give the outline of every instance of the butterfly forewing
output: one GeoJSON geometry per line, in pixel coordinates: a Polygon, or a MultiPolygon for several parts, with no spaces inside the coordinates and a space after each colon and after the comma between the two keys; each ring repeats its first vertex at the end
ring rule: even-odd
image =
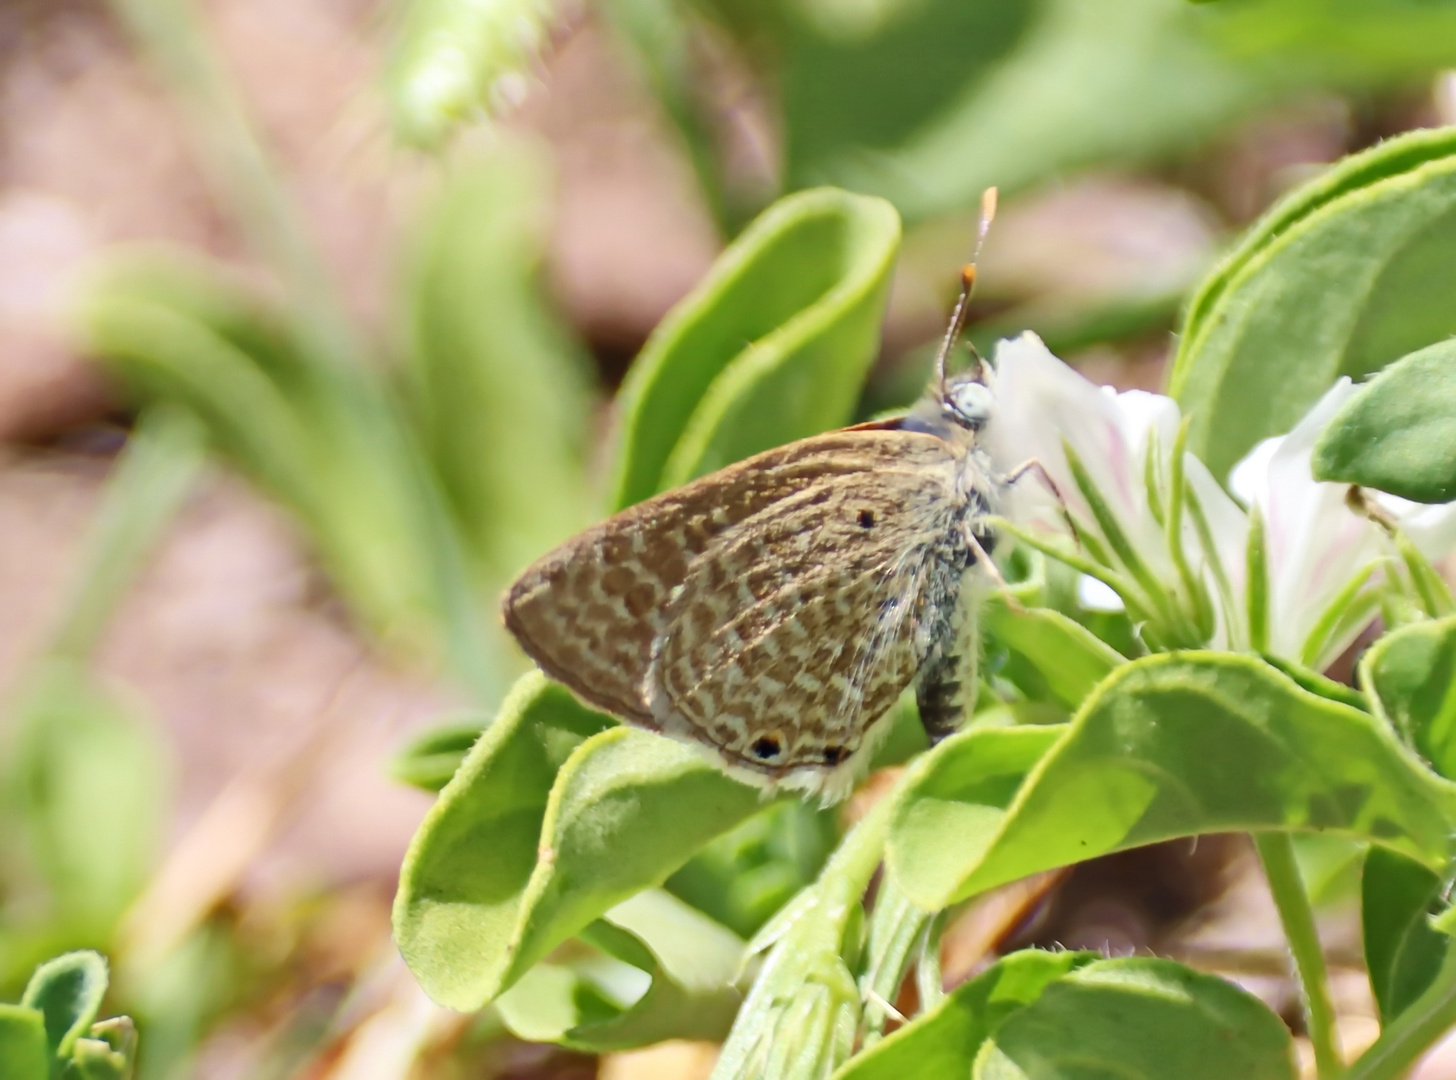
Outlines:
{"type": "Polygon", "coordinates": [[[675,589],[683,583],[692,564],[717,540],[772,505],[835,478],[852,485],[895,463],[905,436],[891,425],[869,424],[812,438],[764,453],[628,509],[573,538],[526,570],[509,589],[502,604],[505,623],[528,654],[549,674],[590,703],[644,726],[658,727],[642,690],[654,643],[668,626],[667,607],[675,589]]]}

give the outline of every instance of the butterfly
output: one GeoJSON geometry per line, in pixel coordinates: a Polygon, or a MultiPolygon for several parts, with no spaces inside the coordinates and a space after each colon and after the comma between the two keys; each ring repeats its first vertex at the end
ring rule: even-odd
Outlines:
{"type": "Polygon", "coordinates": [[[989,522],[1017,474],[998,476],[978,439],[995,402],[988,366],[947,378],[944,366],[963,326],[974,277],[974,263],[964,268],[960,295],[926,397],[904,417],[859,424],[771,449],[628,508],[569,540],[524,571],[502,598],[503,621],[525,652],[550,676],[585,701],[632,724],[707,749],[730,774],[756,784],[805,790],[831,801],[846,795],[889,725],[892,705],[913,682],[922,723],[933,741],[956,729],[976,687],[975,595],[980,576],[998,576],[989,560],[996,538],[989,522]]]}

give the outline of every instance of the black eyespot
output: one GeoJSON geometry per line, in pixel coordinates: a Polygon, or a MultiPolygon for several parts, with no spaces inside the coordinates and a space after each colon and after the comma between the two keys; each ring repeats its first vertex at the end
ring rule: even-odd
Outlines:
{"type": "Polygon", "coordinates": [[[835,766],[839,764],[849,756],[849,752],[845,747],[837,746],[829,746],[824,749],[823,756],[826,765],[835,766]]]}
{"type": "Polygon", "coordinates": [[[867,529],[872,527],[875,523],[875,516],[873,511],[868,509],[862,509],[858,515],[858,524],[863,528],[867,529]]]}
{"type": "Polygon", "coordinates": [[[771,737],[761,737],[752,744],[751,749],[755,756],[763,760],[769,760],[779,755],[781,751],[781,746],[778,739],[771,737]]]}

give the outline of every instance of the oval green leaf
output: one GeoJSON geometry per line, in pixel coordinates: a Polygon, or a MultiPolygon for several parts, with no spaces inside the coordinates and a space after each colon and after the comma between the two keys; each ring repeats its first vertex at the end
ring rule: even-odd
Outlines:
{"type": "Polygon", "coordinates": [[[893,812],[886,864],[909,897],[924,909],[937,911],[949,905],[948,899],[961,885],[967,862],[973,863],[996,836],[1028,774],[1069,730],[1068,724],[1030,727],[993,727],[973,729],[950,737],[916,763],[893,812]]]}
{"type": "Polygon", "coordinates": [[[610,726],[614,721],[581,705],[568,691],[536,672],[522,677],[419,827],[404,861],[393,913],[395,936],[405,960],[427,993],[444,1005],[467,1010],[477,1008],[500,992],[523,896],[537,862],[537,849],[553,781],[572,751],[592,735],[610,726]]]}
{"type": "Polygon", "coordinates": [[[1328,830],[1382,843],[1437,869],[1449,858],[1456,812],[1456,787],[1425,769],[1379,719],[1314,694],[1254,657],[1191,652],[1151,656],[1122,666],[1089,697],[1066,732],[1009,799],[1003,783],[988,785],[965,736],[948,740],[929,755],[898,805],[889,843],[889,864],[907,894],[923,907],[935,909],[1029,874],[1165,839],[1214,832],[1267,829],[1328,830]]]}
{"type": "Polygon", "coordinates": [[[107,961],[99,954],[89,949],[63,954],[39,966],[29,981],[21,1001],[22,1006],[39,1011],[43,1017],[47,1043],[53,1058],[63,1061],[70,1056],[75,1041],[86,1033],[95,1020],[109,983],[107,961]]]}
{"type": "Polygon", "coordinates": [[[982,615],[987,632],[1014,653],[1028,662],[1039,675],[1045,697],[1074,711],[1098,683],[1126,659],[1088,629],[1057,611],[1042,608],[1014,610],[998,597],[985,605],[982,615]]]}
{"type": "Polygon", "coordinates": [[[1441,901],[1442,881],[1432,870],[1388,849],[1372,846],[1366,855],[1361,882],[1362,937],[1371,988],[1379,1008],[1382,1023],[1388,1023],[1414,1002],[1435,980],[1440,971],[1451,939],[1431,926],[1430,917],[1446,907],[1441,901]]]}
{"type": "Polygon", "coordinates": [[[73,929],[102,938],[112,933],[118,920],[147,883],[165,834],[170,784],[167,747],[148,716],[139,715],[128,702],[97,683],[80,663],[54,660],[39,667],[13,715],[16,736],[7,768],[26,840],[56,904],[73,929]]]}
{"type": "Polygon", "coordinates": [[[421,483],[413,447],[379,386],[363,367],[353,370],[313,354],[288,335],[282,317],[208,262],[154,255],[119,260],[92,286],[81,314],[92,351],[114,370],[140,404],[170,403],[192,412],[205,425],[212,446],[302,520],[338,586],[362,620],[388,639],[418,647],[434,637],[435,621],[467,588],[446,576],[432,547],[444,542],[429,530],[438,526],[432,496],[421,483]]]}
{"type": "Polygon", "coordinates": [[[1404,357],[1384,369],[1340,408],[1316,444],[1311,467],[1315,478],[1370,487],[1422,503],[1444,503],[1456,498],[1456,341],[1443,341],[1404,357]]]}
{"type": "Polygon", "coordinates": [[[535,674],[523,677],[498,719],[483,735],[424,822],[407,855],[395,907],[395,936],[412,971],[431,998],[454,1009],[473,1010],[494,999],[555,948],[623,901],[662,882],[706,842],[747,818],[763,805],[760,791],[732,780],[693,750],[656,735],[624,728],[601,729],[611,721],[577,703],[567,691],[535,674]]]}
{"type": "Polygon", "coordinates": [[[1360,682],[1381,716],[1431,763],[1433,768],[1448,779],[1456,778],[1456,617],[1409,625],[1382,637],[1367,653],[1360,663],[1360,682]]]}
{"type": "Polygon", "coordinates": [[[45,1019],[38,1010],[11,1004],[0,1004],[0,1080],[48,1080],[50,1055],[46,1037],[45,1019]]]}
{"type": "Polygon", "coordinates": [[[1192,418],[1189,447],[1220,477],[1259,440],[1289,430],[1339,375],[1364,376],[1397,358],[1456,332],[1456,275],[1447,256],[1456,233],[1456,129],[1411,132],[1349,158],[1274,207],[1207,279],[1190,304],[1170,379],[1170,391],[1192,418]]]}
{"type": "Polygon", "coordinates": [[[408,323],[410,354],[403,384],[418,436],[486,584],[498,587],[537,556],[584,526],[587,503],[581,450],[589,406],[585,366],[578,347],[548,309],[538,276],[550,225],[552,178],[547,161],[526,147],[505,144],[480,160],[455,170],[423,222],[410,276],[408,323]]]}
{"type": "Polygon", "coordinates": [[[1051,952],[1029,949],[1007,955],[976,977],[959,986],[936,1005],[849,1062],[835,1074],[834,1080],[954,1080],[966,1080],[979,1049],[1009,1015],[1035,1001],[1052,982],[1098,959],[1098,954],[1087,952],[1051,952]]]}
{"type": "Polygon", "coordinates": [[[901,230],[895,209],[881,200],[827,188],[796,193],[772,205],[718,258],[705,280],[661,322],[630,373],[621,395],[621,445],[611,503],[616,510],[760,451],[842,425],[850,420],[866,370],[878,351],[879,328],[901,230]]]}
{"type": "Polygon", "coordinates": [[[573,753],[555,782],[540,835],[540,856],[524,898],[505,979],[507,984],[602,914],[645,889],[660,885],[705,843],[748,818],[763,806],[763,791],[731,779],[696,750],[655,734],[622,727],[596,734],[573,753]]]}
{"type": "Polygon", "coordinates": [[[391,777],[400,782],[434,793],[441,791],[459,769],[465,758],[482,734],[487,724],[467,715],[459,720],[425,732],[410,743],[391,760],[389,770],[391,777]]]}
{"type": "Polygon", "coordinates": [[[743,956],[743,941],[689,906],[660,891],[650,889],[613,908],[581,935],[618,963],[634,968],[652,980],[641,994],[628,1002],[640,981],[596,953],[581,958],[579,964],[553,963],[536,965],[495,1002],[505,1022],[520,1038],[559,1043],[584,1052],[598,1053],[641,1046],[671,1038],[720,1039],[727,1033],[742,999],[734,984],[743,956]]]}
{"type": "Polygon", "coordinates": [[[1088,964],[1052,982],[1034,1001],[1008,1016],[982,1049],[972,1075],[975,1080],[1085,1080],[1090,1077],[1116,1077],[1120,1080],[1228,1080],[1294,1080],[1297,1075],[1293,1041],[1283,1022],[1254,996],[1219,977],[1199,973],[1170,960],[1138,957],[1103,960],[1088,964]]]}

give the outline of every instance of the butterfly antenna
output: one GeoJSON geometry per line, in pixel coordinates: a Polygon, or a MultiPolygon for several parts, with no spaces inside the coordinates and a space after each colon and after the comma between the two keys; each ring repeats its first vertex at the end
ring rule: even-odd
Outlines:
{"type": "MultiPolygon", "coordinates": [[[[971,260],[962,266],[960,292],[952,313],[949,325],[938,352],[935,365],[935,378],[943,396],[945,390],[948,359],[963,331],[969,315],[969,302],[974,291],[977,277],[977,263],[985,240],[995,216],[997,204],[997,188],[991,187],[983,191],[977,238],[971,260]]],[[[986,364],[977,352],[976,357],[984,372],[986,364]]]]}

